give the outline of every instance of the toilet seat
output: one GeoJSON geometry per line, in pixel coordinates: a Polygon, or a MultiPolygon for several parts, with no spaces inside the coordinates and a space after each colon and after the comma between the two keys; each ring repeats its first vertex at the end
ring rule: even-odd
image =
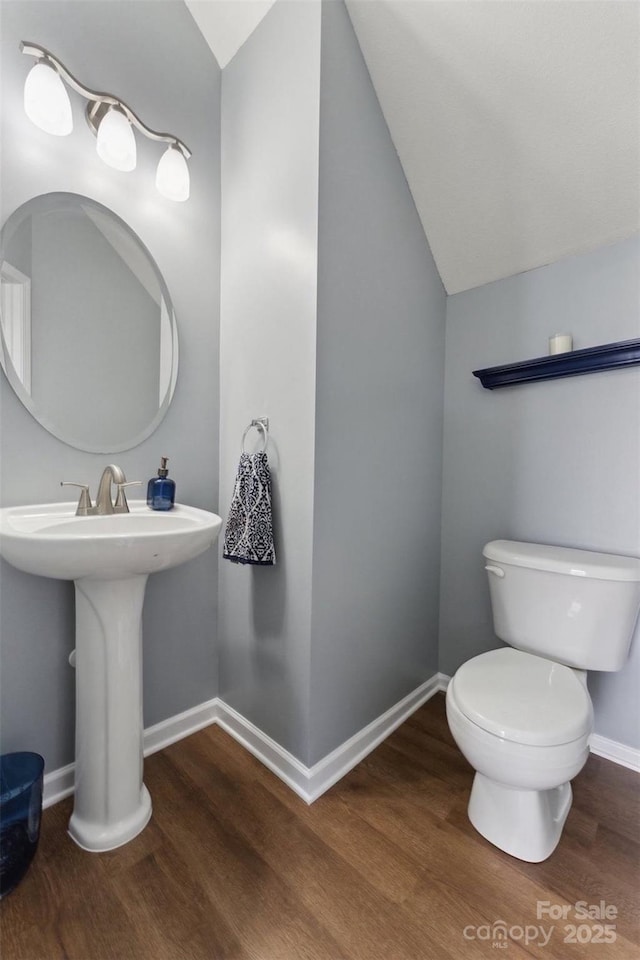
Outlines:
{"type": "Polygon", "coordinates": [[[482,654],[468,661],[459,668],[451,682],[458,707],[467,719],[489,733],[508,741],[535,746],[549,746],[569,743],[590,733],[592,721],[592,705],[587,690],[577,675],[567,666],[511,648],[503,648],[482,654]]]}

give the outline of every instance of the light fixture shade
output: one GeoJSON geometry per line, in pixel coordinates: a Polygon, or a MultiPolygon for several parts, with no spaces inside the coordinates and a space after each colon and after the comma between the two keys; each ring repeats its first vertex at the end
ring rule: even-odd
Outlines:
{"type": "Polygon", "coordinates": [[[97,133],[97,153],[104,162],[113,168],[123,171],[132,171],[136,165],[136,143],[134,133],[130,122],[124,112],[116,106],[112,106],[101,120],[97,133]]]}
{"type": "Polygon", "coordinates": [[[180,149],[171,144],[159,161],[156,176],[156,186],[158,190],[165,198],[175,201],[186,201],[190,194],[190,177],[186,158],[180,149]]]}
{"type": "Polygon", "coordinates": [[[71,133],[73,126],[71,105],[67,90],[60,76],[53,66],[41,60],[33,66],[26,79],[24,90],[24,106],[26,114],[35,125],[49,134],[64,136],[71,133]]]}

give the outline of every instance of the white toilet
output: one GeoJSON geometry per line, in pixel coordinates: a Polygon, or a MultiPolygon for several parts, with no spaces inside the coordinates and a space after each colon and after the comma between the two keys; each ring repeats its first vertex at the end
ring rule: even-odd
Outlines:
{"type": "Polygon", "coordinates": [[[484,549],[496,635],[510,646],[481,654],[461,666],[448,685],[446,703],[449,728],[461,751],[476,771],[468,808],[469,819],[480,834],[496,846],[523,861],[538,862],[549,857],[558,843],[572,800],[570,781],[582,768],[588,758],[593,709],[586,685],[586,670],[617,671],[626,661],[640,605],[640,559],[559,547],[499,540],[488,543],[484,549]]]}

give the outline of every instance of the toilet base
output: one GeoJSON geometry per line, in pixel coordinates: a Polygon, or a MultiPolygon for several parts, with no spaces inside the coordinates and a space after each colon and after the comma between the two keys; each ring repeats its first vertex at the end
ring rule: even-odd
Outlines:
{"type": "Polygon", "coordinates": [[[529,862],[539,862],[548,858],[558,844],[572,801],[571,784],[567,782],[555,788],[541,791],[512,788],[476,773],[474,779],[468,807],[468,816],[475,829],[492,844],[514,857],[529,862]]]}

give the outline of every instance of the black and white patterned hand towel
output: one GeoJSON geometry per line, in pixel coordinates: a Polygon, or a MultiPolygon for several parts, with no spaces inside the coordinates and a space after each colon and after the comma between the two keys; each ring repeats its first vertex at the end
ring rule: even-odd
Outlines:
{"type": "Polygon", "coordinates": [[[241,453],[233,495],[226,526],[224,540],[223,557],[236,563],[263,565],[274,565],[276,561],[274,548],[271,497],[271,479],[266,453],[262,452],[251,454],[241,453]]]}

